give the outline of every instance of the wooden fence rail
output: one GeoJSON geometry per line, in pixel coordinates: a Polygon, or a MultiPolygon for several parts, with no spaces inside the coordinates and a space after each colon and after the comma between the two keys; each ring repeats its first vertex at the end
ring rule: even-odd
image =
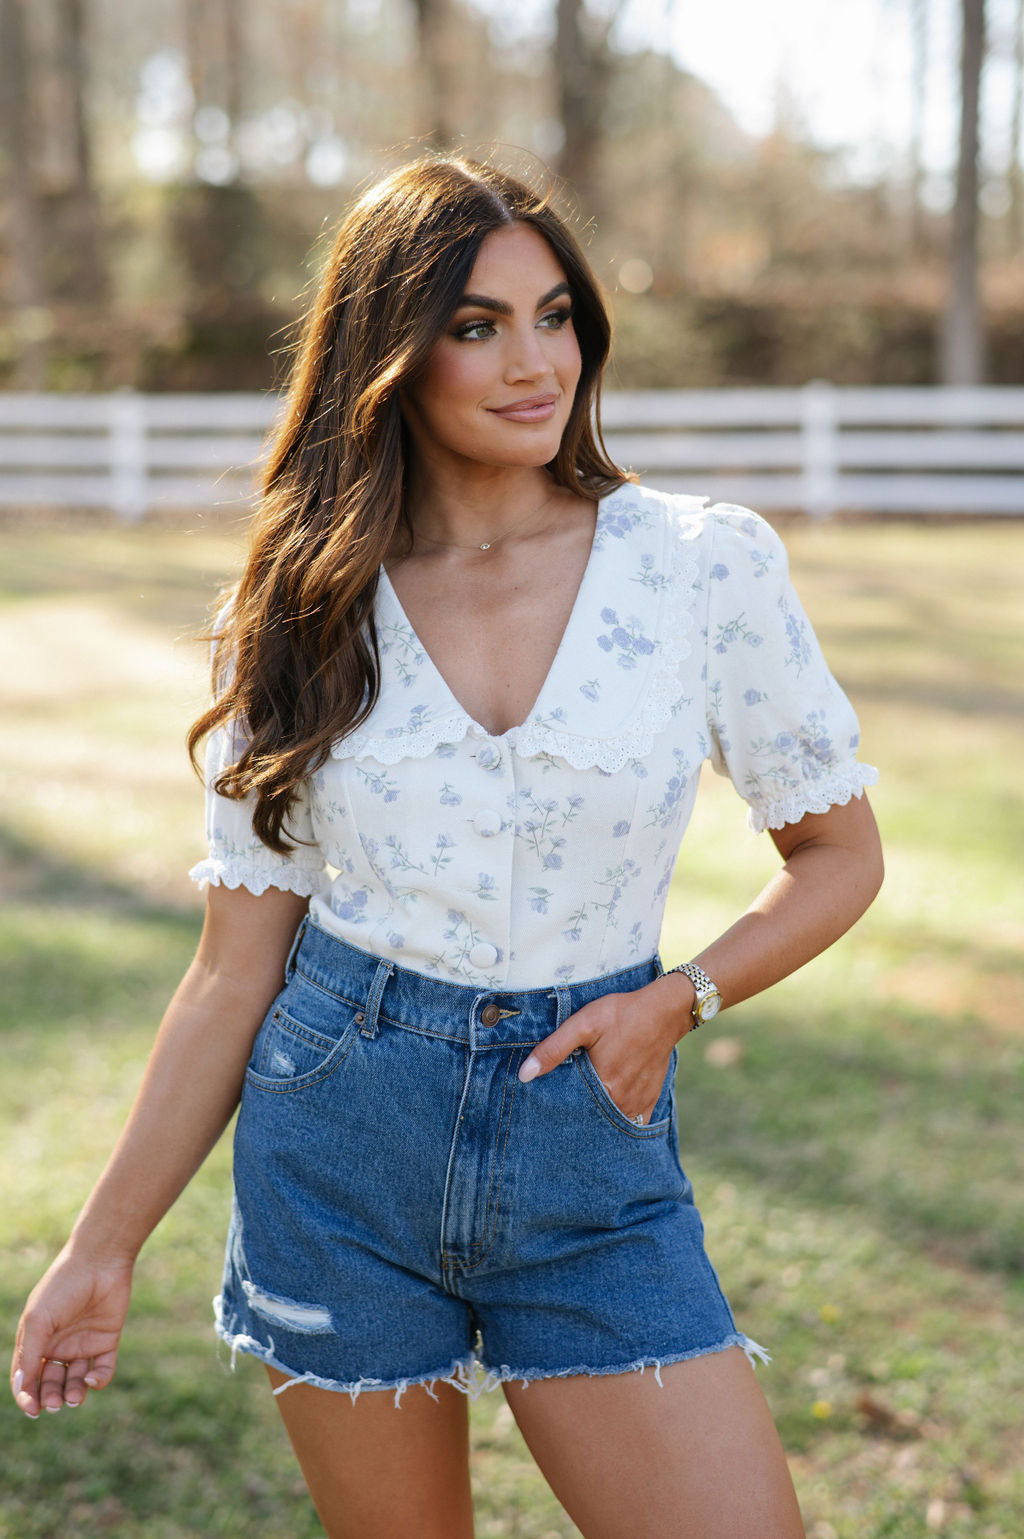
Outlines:
{"type": "MultiPolygon", "coordinates": [[[[839,511],[1024,515],[1024,387],[937,388],[837,387],[817,380],[800,389],[722,389],[707,391],[648,391],[606,395],[603,410],[606,441],[614,459],[639,471],[647,484],[669,491],[690,491],[770,511],[802,511],[819,518],[839,511]]],[[[0,394],[0,506],[111,507],[121,519],[134,520],[157,508],[246,508],[278,400],[256,394],[141,394],[124,391],[105,395],[0,394]]]]}

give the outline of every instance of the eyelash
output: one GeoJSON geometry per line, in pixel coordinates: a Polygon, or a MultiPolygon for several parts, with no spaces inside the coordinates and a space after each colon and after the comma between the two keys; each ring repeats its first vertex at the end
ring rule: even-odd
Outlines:
{"type": "MultiPolygon", "coordinates": [[[[451,333],[456,340],[465,341],[477,341],[485,339],[472,336],[471,333],[485,327],[493,329],[495,323],[487,319],[472,322],[468,322],[458,327],[451,333]]],[[[558,331],[562,329],[572,318],[573,312],[569,306],[556,308],[546,313],[539,319],[543,322],[554,320],[557,324],[547,329],[558,331]]]]}

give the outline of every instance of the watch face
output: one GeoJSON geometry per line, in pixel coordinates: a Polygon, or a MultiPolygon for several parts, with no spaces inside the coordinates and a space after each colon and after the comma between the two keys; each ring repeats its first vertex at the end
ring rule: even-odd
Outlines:
{"type": "Polygon", "coordinates": [[[717,1015],[721,1006],[721,996],[716,992],[699,1001],[697,1014],[702,1023],[710,1020],[717,1015]]]}

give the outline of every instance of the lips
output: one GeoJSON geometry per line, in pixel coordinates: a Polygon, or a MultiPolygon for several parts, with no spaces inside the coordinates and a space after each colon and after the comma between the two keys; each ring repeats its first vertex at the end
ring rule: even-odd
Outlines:
{"type": "Polygon", "coordinates": [[[491,408],[492,413],[508,420],[524,422],[540,422],[549,420],[554,413],[558,398],[552,393],[519,400],[501,408],[491,408]]]}

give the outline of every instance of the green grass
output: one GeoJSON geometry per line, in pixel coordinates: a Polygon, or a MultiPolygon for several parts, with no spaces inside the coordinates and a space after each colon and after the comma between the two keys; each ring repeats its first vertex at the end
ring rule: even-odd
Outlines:
{"type": "MultiPolygon", "coordinates": [[[[1022,714],[1018,596],[1024,587],[1024,527],[844,525],[788,529],[794,575],[836,671],[861,711],[866,756],[884,772],[873,798],[887,848],[888,883],[866,920],[826,956],[682,1046],[679,1085],[680,1146],[706,1219],[710,1249],[741,1324],[775,1359],[761,1374],[789,1453],[812,1539],[914,1539],[932,1534],[1017,1539],[1024,1529],[1022,1314],[1024,1310],[1024,1143],[1020,1131],[1024,1055],[1022,714]]],[[[25,1294],[64,1236],[126,1113],[157,1018],[192,951],[201,909],[184,873],[201,852],[201,802],[180,742],[205,689],[204,650],[188,639],[239,550],[230,530],[118,529],[92,521],[75,528],[5,528],[0,593],[0,1004],[3,1051],[0,1304],[8,1340],[25,1294]]],[[[223,1142],[144,1252],[115,1388],[77,1412],[32,1423],[0,1407],[0,1538],[215,1535],[297,1539],[320,1532],[257,1365],[243,1360],[232,1377],[208,1326],[227,1211],[228,1150],[223,1142]]],[[[726,783],[709,776],[673,887],[662,952],[669,964],[691,954],[734,918],[775,864],[770,844],[745,832],[742,806],[726,783]]],[[[550,1539],[575,1533],[534,1468],[500,1393],[471,1408],[479,1536],[550,1539]]]]}

